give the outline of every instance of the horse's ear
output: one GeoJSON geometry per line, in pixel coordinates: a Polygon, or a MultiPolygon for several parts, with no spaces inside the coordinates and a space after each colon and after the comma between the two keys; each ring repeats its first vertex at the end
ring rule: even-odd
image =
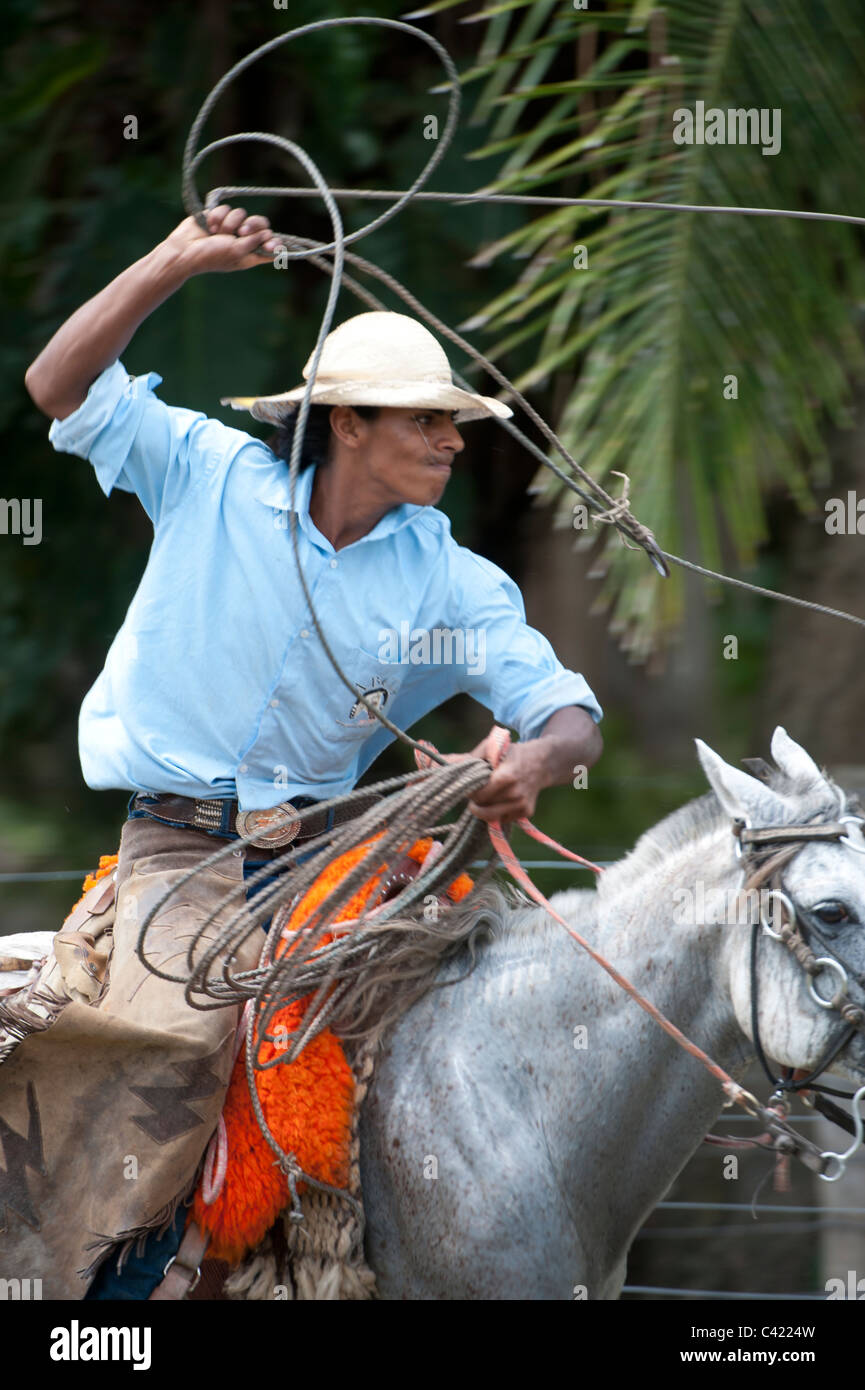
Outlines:
{"type": "Polygon", "coordinates": [[[750,775],[728,764],[701,740],[695,739],[698,755],[707,779],[725,811],[734,818],[746,817],[754,824],[770,824],[782,817],[786,808],[780,797],[766,785],[750,775]]]}
{"type": "Polygon", "coordinates": [[[781,726],[777,726],[771,739],[771,753],[778,767],[795,783],[805,787],[825,780],[821,771],[805,750],[793,740],[781,726]]]}

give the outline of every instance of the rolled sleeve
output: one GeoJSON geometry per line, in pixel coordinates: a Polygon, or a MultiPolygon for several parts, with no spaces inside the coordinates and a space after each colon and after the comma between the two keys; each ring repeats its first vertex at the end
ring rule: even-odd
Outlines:
{"type": "Polygon", "coordinates": [[[115,487],[136,494],[154,523],[178,502],[191,485],[213,474],[220,462],[228,463],[250,437],[196,411],[166,405],[154,395],[153,388],[163,380],[156,372],[132,378],[118,361],[109,366],[93,383],[84,402],[66,420],[53,420],[48,438],[55,449],[89,460],[106,497],[115,487]]]}
{"type": "Polygon", "coordinates": [[[597,724],[604,714],[585,677],[562,666],[547,639],[526,623],[522,594],[510,578],[494,564],[466,551],[464,556],[461,604],[463,625],[484,636],[485,654],[484,668],[466,676],[462,688],[488,707],[497,721],[517,731],[522,739],[537,737],[554,712],[570,705],[584,707],[597,724]]]}

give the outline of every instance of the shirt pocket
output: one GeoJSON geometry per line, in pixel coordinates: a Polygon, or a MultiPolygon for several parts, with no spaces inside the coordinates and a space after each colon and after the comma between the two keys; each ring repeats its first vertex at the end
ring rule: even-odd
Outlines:
{"type": "Polygon", "coordinates": [[[345,674],[357,693],[354,698],[340,680],[331,730],[333,737],[340,742],[361,742],[381,727],[380,723],[358,698],[362,694],[372,706],[388,717],[394,701],[405,679],[408,669],[406,665],[381,659],[379,655],[360,647],[352,647],[334,653],[345,674]]]}

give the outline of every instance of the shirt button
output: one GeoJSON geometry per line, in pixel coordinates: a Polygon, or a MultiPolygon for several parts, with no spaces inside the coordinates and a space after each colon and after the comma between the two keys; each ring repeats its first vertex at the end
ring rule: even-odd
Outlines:
{"type": "Polygon", "coordinates": [[[309,630],[305,628],[300,631],[301,638],[305,639],[309,637],[309,630]]]}
{"type": "Polygon", "coordinates": [[[330,568],[333,569],[337,568],[338,562],[334,557],[330,561],[330,568]]]}
{"type": "Polygon", "coordinates": [[[248,765],[244,764],[242,766],[241,764],[240,769],[239,769],[241,773],[247,773],[248,771],[248,765]]]}
{"type": "Polygon", "coordinates": [[[270,702],[270,707],[274,708],[278,707],[279,703],[278,699],[272,699],[270,702]]]}

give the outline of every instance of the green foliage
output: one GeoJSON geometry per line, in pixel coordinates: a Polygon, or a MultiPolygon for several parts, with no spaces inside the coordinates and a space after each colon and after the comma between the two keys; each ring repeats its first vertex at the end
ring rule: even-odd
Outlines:
{"type": "MultiPolygon", "coordinates": [[[[559,431],[568,449],[602,482],[616,470],[629,474],[633,510],[667,549],[719,569],[726,538],[741,568],[752,564],[766,535],[765,500],[775,490],[789,491],[803,510],[812,507],[811,482],[826,479],[825,422],[843,423],[851,376],[865,369],[858,310],[862,294],[861,237],[849,226],[799,220],[577,207],[539,215],[484,251],[485,263],[507,254],[527,260],[518,278],[473,321],[496,333],[491,356],[530,348],[534,361],[517,383],[524,390],[559,383],[559,431]],[[738,377],[738,399],[724,399],[724,381],[738,377]],[[587,248],[587,269],[573,268],[576,245],[587,248]]],[[[865,134],[861,118],[862,75],[865,70],[865,9],[813,0],[671,0],[662,6],[613,0],[601,10],[517,0],[479,11],[487,26],[478,62],[464,79],[479,89],[474,115],[488,122],[488,138],[477,155],[501,161],[494,189],[657,202],[858,212],[865,134]],[[781,150],[773,156],[750,144],[674,144],[674,112],[701,101],[709,108],[765,108],[781,112],[781,150]]],[[[674,633],[682,617],[682,580],[647,584],[644,564],[612,545],[604,591],[624,646],[639,658],[674,633]]],[[[573,497],[542,469],[537,482],[568,524],[573,497]]]]}

